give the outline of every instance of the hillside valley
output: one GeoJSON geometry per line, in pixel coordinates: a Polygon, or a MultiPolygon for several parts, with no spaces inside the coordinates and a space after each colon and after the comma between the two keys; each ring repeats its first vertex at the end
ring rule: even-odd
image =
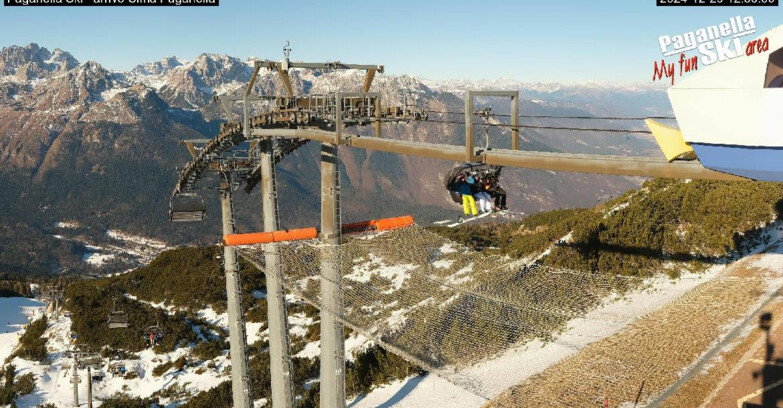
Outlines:
{"type": "MultiPolygon", "coordinates": [[[[590,354],[617,336],[640,335],[647,313],[701,305],[688,300],[705,298],[703,307],[731,309],[711,324],[735,325],[754,296],[767,296],[778,280],[782,238],[783,188],[773,183],[678,181],[657,179],[597,207],[542,212],[512,223],[492,223],[454,228],[416,226],[348,241],[346,252],[358,247],[371,252],[369,265],[359,258],[345,275],[347,301],[374,310],[370,321],[352,313],[345,316],[361,330],[346,330],[347,392],[354,407],[367,407],[394,401],[417,408],[459,399],[461,407],[473,407],[492,401],[493,406],[514,406],[516,395],[503,392],[514,385],[537,398],[549,398],[536,373],[561,372],[580,361],[581,349],[590,354]],[[503,325],[482,320],[508,307],[498,299],[529,307],[523,316],[507,315],[503,325]],[[428,250],[388,251],[388,242],[417,242],[424,248],[441,248],[435,257],[428,250]],[[429,350],[438,350],[446,366],[422,368],[419,361],[432,365],[429,350]],[[535,330],[517,330],[510,326],[518,317],[535,326],[535,330]],[[767,273],[752,274],[744,269],[763,259],[767,273]],[[387,343],[406,352],[406,360],[384,347],[387,343]],[[530,320],[539,310],[558,319],[530,320]],[[401,315],[409,323],[402,329],[393,328],[401,315]],[[421,296],[437,299],[433,302],[420,302],[419,291],[421,296]],[[423,273],[429,276],[429,285],[421,285],[423,273]],[[468,301],[478,293],[483,300],[468,301]],[[596,334],[598,323],[607,327],[596,334]]],[[[95,397],[107,407],[139,407],[157,403],[189,407],[230,407],[225,281],[215,246],[166,249],[147,265],[113,277],[67,281],[63,311],[58,318],[43,303],[12,301],[10,308],[26,307],[34,322],[19,336],[12,332],[0,338],[0,352],[14,373],[0,391],[19,407],[69,403],[71,397],[69,349],[100,351],[102,380],[95,382],[95,397]],[[107,329],[105,316],[117,309],[127,312],[131,325],[126,329],[107,329]],[[154,348],[145,343],[145,327],[157,325],[166,333],[154,348]],[[127,371],[122,377],[111,369],[120,363],[127,371]]],[[[305,282],[313,278],[292,268],[300,261],[291,256],[286,287],[298,407],[312,407],[318,396],[319,311],[302,300],[316,301],[305,282]]],[[[241,270],[254,398],[259,407],[269,401],[265,276],[248,261],[253,253],[242,249],[241,270]]],[[[655,340],[683,350],[682,356],[699,355],[713,342],[714,331],[706,331],[697,343],[659,336],[655,340]]],[[[659,370],[680,370],[690,360],[659,365],[659,370]]],[[[646,342],[633,342],[627,355],[642,355],[646,342]]],[[[561,384],[560,391],[579,388],[582,380],[561,384]]],[[[612,398],[632,398],[625,387],[612,394],[612,398]]],[[[626,378],[638,378],[632,361],[626,378]]],[[[661,388],[650,388],[645,395],[653,398],[661,388]]],[[[602,385],[603,377],[589,378],[602,385]]]]}

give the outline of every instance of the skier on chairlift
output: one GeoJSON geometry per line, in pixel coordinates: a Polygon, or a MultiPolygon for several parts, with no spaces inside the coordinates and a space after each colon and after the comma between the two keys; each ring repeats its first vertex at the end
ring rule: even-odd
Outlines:
{"type": "Polygon", "coordinates": [[[492,198],[487,190],[488,185],[486,183],[486,175],[482,177],[481,175],[475,173],[474,177],[476,181],[475,184],[475,188],[474,197],[478,200],[479,206],[479,213],[489,213],[492,211],[492,207],[491,200],[492,198]]]}
{"type": "Polygon", "coordinates": [[[482,214],[490,212],[493,208],[492,202],[494,198],[494,210],[498,211],[506,209],[506,193],[499,185],[498,181],[502,167],[480,163],[458,163],[445,175],[444,184],[451,198],[455,204],[462,204],[465,217],[469,219],[478,215],[479,209],[476,204],[478,200],[482,214]]]}
{"type": "Polygon", "coordinates": [[[508,210],[506,203],[506,199],[507,195],[505,190],[499,185],[498,179],[496,175],[487,175],[487,181],[485,182],[486,190],[494,199],[494,206],[495,210],[499,211],[503,211],[508,210]]]}
{"type": "Polygon", "coordinates": [[[476,216],[478,212],[473,194],[471,183],[473,181],[472,177],[468,177],[464,174],[460,174],[457,178],[457,182],[455,186],[455,191],[462,196],[463,210],[465,217],[471,217],[476,216]]]}

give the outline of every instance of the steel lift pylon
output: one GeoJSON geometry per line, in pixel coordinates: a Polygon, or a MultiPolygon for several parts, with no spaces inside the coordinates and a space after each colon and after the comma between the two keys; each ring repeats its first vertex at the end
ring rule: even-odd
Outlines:
{"type": "MultiPolygon", "coordinates": [[[[240,277],[235,248],[224,245],[223,252],[223,258],[226,283],[228,316],[229,320],[229,335],[233,400],[235,408],[253,408],[250,386],[249,367],[246,352],[247,348],[246,331],[241,302],[241,290],[240,277]]],[[[229,234],[234,233],[234,227],[233,208],[230,173],[224,173],[225,180],[220,185],[223,234],[229,234]]]]}

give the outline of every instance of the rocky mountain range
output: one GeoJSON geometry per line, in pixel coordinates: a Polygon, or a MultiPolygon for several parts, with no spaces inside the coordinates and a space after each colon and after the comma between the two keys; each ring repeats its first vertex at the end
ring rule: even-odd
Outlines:
{"type": "MultiPolygon", "coordinates": [[[[205,191],[210,216],[205,224],[184,226],[167,224],[168,197],[176,177],[176,168],[186,165],[189,156],[178,140],[214,137],[223,118],[221,110],[211,102],[212,95],[237,92],[245,87],[252,72],[252,61],[223,55],[203,54],[191,61],[173,57],[139,65],[126,72],[108,70],[92,60],[81,63],[66,51],[33,45],[4,47],[0,53],[0,244],[0,272],[50,272],[83,268],[83,242],[100,242],[110,229],[163,240],[171,245],[215,242],[219,236],[217,194],[205,191]],[[70,239],[55,239],[54,224],[65,221],[81,225],[70,239]]],[[[372,87],[393,103],[401,103],[403,91],[414,97],[418,106],[437,112],[462,112],[464,89],[519,89],[522,96],[521,110],[524,115],[626,116],[665,115],[671,113],[664,88],[645,84],[529,84],[511,80],[477,81],[429,81],[410,76],[378,75],[372,87]]],[[[454,218],[459,212],[443,190],[441,177],[455,163],[341,148],[344,221],[411,213],[424,223],[441,218],[454,218]]],[[[530,213],[552,208],[588,206],[639,185],[639,179],[504,168],[503,184],[509,192],[511,209],[530,213]]],[[[309,226],[318,223],[318,146],[310,143],[280,164],[280,210],[283,227],[309,226]]],[[[531,150],[636,155],[659,154],[650,138],[615,133],[524,130],[522,148],[531,150]]],[[[437,121],[385,126],[384,137],[440,143],[463,144],[464,126],[444,122],[462,120],[459,114],[434,113],[429,116],[437,121]]],[[[352,71],[291,71],[291,81],[298,94],[360,89],[363,73],[352,71]]],[[[642,129],[642,122],[533,119],[522,118],[525,124],[626,129],[642,129]]],[[[237,192],[238,227],[242,230],[259,229],[260,197],[237,192]]],[[[254,91],[275,96],[283,89],[276,73],[261,70],[254,91]]],[[[494,128],[489,133],[490,146],[501,148],[510,144],[508,132],[494,128]]],[[[491,106],[497,113],[509,113],[505,100],[479,99],[478,107],[491,106]]],[[[482,146],[486,132],[480,125],[476,132],[482,146]]],[[[370,129],[351,129],[362,134],[370,129]]]]}

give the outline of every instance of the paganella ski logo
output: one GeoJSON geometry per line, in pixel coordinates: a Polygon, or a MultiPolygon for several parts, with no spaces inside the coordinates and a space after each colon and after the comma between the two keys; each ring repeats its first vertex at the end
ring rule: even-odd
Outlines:
{"type": "Polygon", "coordinates": [[[674,84],[675,62],[667,64],[665,58],[670,56],[679,55],[678,62],[680,75],[698,69],[699,64],[705,66],[759,52],[769,51],[768,39],[752,40],[743,46],[742,37],[755,34],[756,26],[752,16],[743,17],[736,16],[723,23],[676,35],[663,35],[658,38],[659,45],[664,58],[660,62],[654,61],[654,75],[653,80],[660,80],[664,76],[671,79],[671,83],[674,84]],[[685,53],[695,51],[697,55],[690,56],[685,53]]]}

